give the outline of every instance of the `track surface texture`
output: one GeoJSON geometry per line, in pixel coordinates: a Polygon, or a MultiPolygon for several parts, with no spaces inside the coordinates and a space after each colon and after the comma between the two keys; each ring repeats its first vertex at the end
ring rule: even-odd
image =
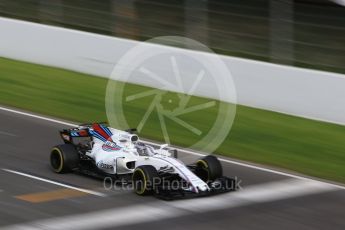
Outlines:
{"type": "MultiPolygon", "coordinates": [[[[113,229],[117,228],[126,229],[178,229],[182,228],[189,229],[320,229],[345,229],[345,188],[340,185],[333,184],[247,164],[223,158],[222,163],[225,175],[238,177],[241,181],[242,190],[217,196],[189,200],[163,201],[150,197],[141,197],[136,195],[131,191],[126,191],[115,189],[105,189],[102,180],[76,174],[56,174],[51,171],[49,164],[49,153],[52,146],[62,143],[57,133],[59,129],[70,127],[67,123],[30,116],[1,108],[0,113],[0,153],[1,157],[0,166],[0,229],[113,229]]],[[[201,157],[198,153],[188,150],[179,150],[179,157],[183,162],[190,163],[201,157]]]]}

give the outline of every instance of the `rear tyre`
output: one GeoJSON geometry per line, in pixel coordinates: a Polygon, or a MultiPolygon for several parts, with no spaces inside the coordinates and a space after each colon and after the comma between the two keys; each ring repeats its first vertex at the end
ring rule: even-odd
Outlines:
{"type": "Polygon", "coordinates": [[[201,159],[196,162],[196,170],[195,172],[197,176],[201,179],[206,182],[212,181],[223,176],[223,173],[222,166],[218,158],[212,155],[209,155],[201,159]]]}
{"type": "Polygon", "coordinates": [[[155,179],[159,178],[158,172],[157,172],[156,168],[150,165],[144,165],[136,168],[132,176],[132,180],[135,193],[139,195],[149,195],[153,194],[155,187],[155,179]]]}
{"type": "Polygon", "coordinates": [[[73,145],[69,144],[62,144],[64,145],[59,145],[54,147],[51,152],[50,157],[50,161],[52,169],[57,173],[66,173],[78,168],[79,162],[79,154],[73,145]]]}

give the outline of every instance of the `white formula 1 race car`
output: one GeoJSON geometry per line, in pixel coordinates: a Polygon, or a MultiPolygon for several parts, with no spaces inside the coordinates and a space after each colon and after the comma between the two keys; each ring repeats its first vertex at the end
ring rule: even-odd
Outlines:
{"type": "Polygon", "coordinates": [[[222,176],[222,167],[219,161],[215,156],[209,155],[199,160],[194,164],[190,165],[186,165],[177,159],[177,150],[172,148],[165,144],[157,147],[142,142],[135,133],[136,129],[131,129],[123,131],[108,127],[103,123],[97,123],[93,124],[83,124],[76,128],[66,129],[59,132],[65,144],[54,146],[50,155],[50,162],[53,169],[56,173],[64,173],[74,171],[78,171],[89,175],[105,177],[109,177],[132,184],[135,192],[139,195],[145,195],[152,194],[160,198],[164,199],[187,198],[193,196],[204,196],[237,190],[236,180],[222,176]]]}

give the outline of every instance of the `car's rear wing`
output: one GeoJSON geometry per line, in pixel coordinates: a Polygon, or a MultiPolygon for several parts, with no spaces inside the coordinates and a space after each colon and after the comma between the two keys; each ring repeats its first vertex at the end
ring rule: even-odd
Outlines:
{"type": "Polygon", "coordinates": [[[65,143],[76,144],[72,141],[75,139],[80,138],[92,138],[92,137],[89,132],[89,128],[85,127],[83,128],[76,128],[66,129],[62,130],[59,132],[62,139],[65,143]]]}
{"type": "MultiPolygon", "coordinates": [[[[78,125],[78,127],[71,128],[67,129],[64,129],[60,131],[60,135],[63,140],[65,143],[76,144],[74,140],[89,138],[92,140],[92,136],[90,132],[90,127],[91,129],[94,124],[104,125],[102,126],[108,126],[107,122],[99,122],[95,123],[86,123],[78,125]]],[[[130,134],[133,134],[138,131],[137,130],[136,128],[131,128],[124,131],[130,134]]]]}

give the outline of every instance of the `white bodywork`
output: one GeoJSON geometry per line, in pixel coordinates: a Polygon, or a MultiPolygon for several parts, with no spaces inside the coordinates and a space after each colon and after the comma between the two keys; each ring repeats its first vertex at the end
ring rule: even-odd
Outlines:
{"type": "MultiPolygon", "coordinates": [[[[91,151],[86,153],[88,156],[94,159],[98,168],[109,174],[115,174],[119,175],[124,174],[130,174],[134,172],[135,168],[144,165],[153,165],[158,171],[163,170],[168,170],[172,173],[177,173],[182,178],[188,182],[190,191],[196,192],[209,190],[209,186],[197,176],[179,160],[173,157],[171,152],[168,151],[173,149],[167,147],[169,145],[163,145],[158,149],[156,149],[151,146],[140,143],[137,135],[123,131],[108,127],[106,127],[112,134],[108,140],[102,140],[98,138],[93,138],[93,146],[91,151]],[[145,152],[140,152],[140,149],[145,152]]],[[[90,129],[92,133],[92,128],[90,128],[90,129]]]]}

